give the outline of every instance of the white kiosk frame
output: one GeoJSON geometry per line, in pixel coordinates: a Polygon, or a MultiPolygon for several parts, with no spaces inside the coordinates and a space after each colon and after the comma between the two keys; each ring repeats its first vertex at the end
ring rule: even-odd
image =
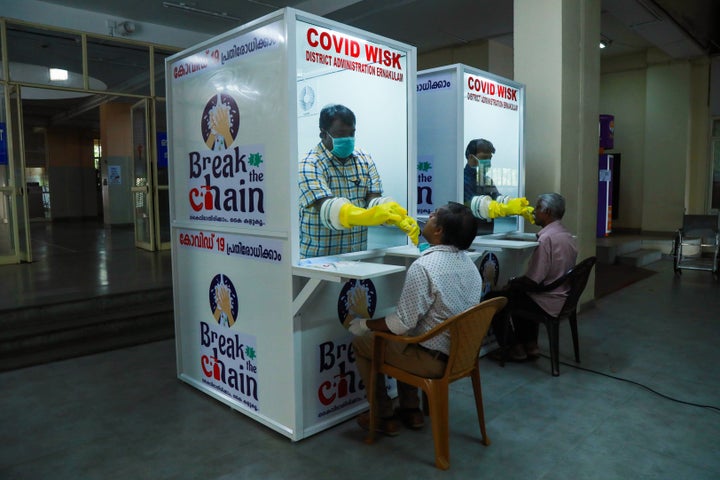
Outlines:
{"type": "MultiPolygon", "coordinates": [[[[525,85],[463,64],[453,64],[417,72],[418,141],[417,216],[421,218],[448,201],[464,202],[463,185],[466,147],[470,140],[481,138],[491,141],[496,149],[490,173],[500,194],[512,197],[524,196],[525,182],[523,129],[524,125],[525,85]]],[[[483,254],[479,264],[485,291],[503,286],[510,277],[523,274],[530,253],[537,245],[534,234],[521,234],[524,225],[522,217],[510,216],[485,223],[487,230],[476,237],[472,247],[483,254]]]]}
{"type": "Polygon", "coordinates": [[[418,253],[401,231],[384,227],[371,227],[368,251],[300,262],[298,212],[298,158],[318,142],[318,112],[326,103],[343,103],[356,113],[358,144],[373,155],[388,195],[415,212],[415,193],[407,179],[415,176],[415,96],[416,48],[286,7],[166,59],[172,255],[178,378],[293,440],[302,439],[354,416],[366,407],[364,388],[354,367],[350,335],[340,324],[350,291],[362,288],[376,317],[390,310],[397,300],[407,266],[418,253]]]}

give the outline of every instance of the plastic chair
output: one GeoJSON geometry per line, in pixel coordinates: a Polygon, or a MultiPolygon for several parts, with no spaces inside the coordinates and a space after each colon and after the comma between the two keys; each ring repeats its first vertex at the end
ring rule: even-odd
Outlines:
{"type": "Polygon", "coordinates": [[[449,468],[449,427],[448,420],[449,384],[461,378],[471,377],[473,386],[476,407],[482,438],[482,443],[487,446],[491,443],[486,434],[478,361],[481,345],[496,312],[503,308],[507,302],[506,297],[499,297],[483,302],[449,319],[422,335],[414,337],[398,336],[383,332],[374,332],[373,356],[371,371],[371,379],[367,394],[370,404],[370,427],[365,443],[373,443],[377,418],[377,408],[374,395],[378,374],[386,374],[401,382],[421,388],[424,394],[426,415],[429,407],[429,411],[434,441],[435,457],[435,465],[439,468],[445,470],[449,468]],[[450,350],[444,375],[439,378],[426,378],[415,375],[384,362],[386,342],[397,342],[407,344],[416,344],[447,332],[450,336],[450,350]]]}
{"type": "Polygon", "coordinates": [[[552,375],[559,376],[559,322],[567,317],[570,324],[573,342],[575,361],[580,364],[577,322],[577,307],[580,297],[586,286],[591,271],[596,262],[596,257],[592,256],[582,261],[569,270],[563,277],[547,285],[540,285],[527,281],[524,285],[525,291],[534,292],[550,291],[567,282],[570,288],[561,312],[555,317],[543,312],[544,314],[526,311],[512,311],[512,317],[528,319],[545,325],[548,335],[552,375]]]}
{"type": "Polygon", "coordinates": [[[684,215],[682,228],[678,229],[673,244],[674,273],[680,275],[683,269],[711,271],[714,277],[718,278],[718,261],[720,245],[720,231],[718,215],[684,215]],[[704,256],[704,250],[710,250],[709,254],[704,256]]]}

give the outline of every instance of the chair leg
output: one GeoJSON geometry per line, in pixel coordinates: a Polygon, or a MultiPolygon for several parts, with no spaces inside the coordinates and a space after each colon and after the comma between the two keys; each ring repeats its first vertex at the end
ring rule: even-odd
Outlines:
{"type": "Polygon", "coordinates": [[[556,319],[552,319],[545,322],[548,333],[550,354],[551,354],[551,367],[553,376],[559,376],[559,321],[556,319]]]}
{"type": "Polygon", "coordinates": [[[576,363],[580,363],[579,348],[579,342],[576,312],[572,312],[569,318],[570,328],[571,328],[573,344],[576,363]]]}
{"type": "Polygon", "coordinates": [[[429,387],[431,391],[428,397],[433,399],[430,408],[430,416],[434,441],[435,459],[435,466],[443,470],[447,470],[450,466],[449,457],[449,414],[448,399],[449,391],[448,384],[441,381],[435,381],[430,383],[429,387]]]}
{"type": "Polygon", "coordinates": [[[480,378],[479,373],[479,369],[476,367],[471,376],[477,412],[480,429],[482,437],[482,442],[486,447],[491,443],[486,432],[484,413],[482,394],[480,378]]]}
{"type": "MultiPolygon", "coordinates": [[[[500,353],[501,351],[500,360],[500,366],[504,368],[508,350],[508,342],[510,328],[514,330],[514,325],[512,321],[512,317],[508,314],[505,319],[502,337],[503,337],[502,345],[500,345],[500,353]]],[[[495,338],[499,345],[500,344],[499,339],[495,338]]]]}

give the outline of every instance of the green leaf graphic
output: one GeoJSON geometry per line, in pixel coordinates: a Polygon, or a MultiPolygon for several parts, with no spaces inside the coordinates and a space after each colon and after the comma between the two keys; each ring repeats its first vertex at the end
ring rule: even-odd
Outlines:
{"type": "Polygon", "coordinates": [[[256,357],[256,352],[254,348],[250,347],[246,347],[245,351],[245,355],[249,358],[251,359],[255,359],[256,357]]]}
{"type": "Polygon", "coordinates": [[[251,166],[258,167],[262,162],[263,164],[262,156],[260,153],[252,153],[254,154],[250,154],[250,157],[248,162],[251,166]]]}

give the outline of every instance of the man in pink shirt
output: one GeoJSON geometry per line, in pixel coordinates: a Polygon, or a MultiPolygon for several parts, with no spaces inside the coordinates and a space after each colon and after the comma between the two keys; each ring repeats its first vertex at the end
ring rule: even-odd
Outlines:
{"type": "Polygon", "coordinates": [[[529,357],[537,357],[539,353],[537,340],[539,324],[534,321],[513,317],[513,311],[530,311],[545,312],[556,317],[561,311],[569,290],[569,285],[562,285],[551,291],[545,292],[528,292],[523,289],[523,284],[531,283],[547,285],[561,277],[575,265],[578,250],[576,240],[561,222],[565,212],[565,199],[559,193],[546,193],[538,196],[534,212],[535,224],[543,228],[537,233],[538,244],[530,259],[527,271],[524,276],[512,279],[505,289],[491,294],[483,299],[493,296],[508,296],[508,305],[494,317],[493,326],[498,342],[502,342],[505,328],[510,326],[512,330],[508,334],[508,359],[522,362],[529,357]],[[512,324],[508,320],[508,314],[512,320],[512,324]]]}

